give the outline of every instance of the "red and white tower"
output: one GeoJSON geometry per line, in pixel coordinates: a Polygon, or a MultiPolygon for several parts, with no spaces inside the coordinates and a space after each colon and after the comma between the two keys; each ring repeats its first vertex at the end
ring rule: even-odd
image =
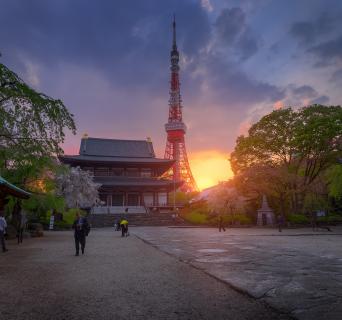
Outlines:
{"type": "Polygon", "coordinates": [[[173,26],[173,41],[171,53],[171,84],[169,104],[169,114],[168,121],[165,125],[165,129],[167,133],[167,140],[164,158],[176,160],[172,170],[171,175],[175,182],[182,181],[184,182],[181,188],[184,191],[197,191],[198,189],[190,168],[187,156],[184,137],[186,132],[186,126],[182,120],[182,103],[180,91],[179,72],[179,54],[176,43],[176,23],[174,17],[173,26]]]}

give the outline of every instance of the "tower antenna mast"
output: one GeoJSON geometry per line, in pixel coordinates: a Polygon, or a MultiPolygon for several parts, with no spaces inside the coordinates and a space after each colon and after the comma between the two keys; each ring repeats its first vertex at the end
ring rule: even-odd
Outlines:
{"type": "Polygon", "coordinates": [[[171,64],[170,68],[171,74],[169,108],[169,114],[168,121],[165,125],[165,129],[167,133],[167,140],[164,158],[175,160],[171,174],[174,181],[175,182],[183,181],[182,190],[187,192],[192,191],[197,191],[198,188],[192,174],[188,160],[185,144],[185,134],[187,129],[185,124],[182,119],[182,101],[180,92],[179,71],[179,54],[176,41],[176,25],[175,14],[173,20],[173,39],[171,53],[171,64]]]}

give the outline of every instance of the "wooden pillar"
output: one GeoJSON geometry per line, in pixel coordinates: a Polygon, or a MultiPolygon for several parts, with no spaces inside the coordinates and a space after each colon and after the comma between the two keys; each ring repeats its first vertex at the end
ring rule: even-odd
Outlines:
{"type": "Polygon", "coordinates": [[[143,192],[139,192],[139,196],[140,200],[139,198],[139,204],[140,206],[144,206],[145,205],[143,196],[143,192]]]}
{"type": "Polygon", "coordinates": [[[126,190],[124,193],[124,206],[127,206],[128,204],[128,195],[126,190]]]}

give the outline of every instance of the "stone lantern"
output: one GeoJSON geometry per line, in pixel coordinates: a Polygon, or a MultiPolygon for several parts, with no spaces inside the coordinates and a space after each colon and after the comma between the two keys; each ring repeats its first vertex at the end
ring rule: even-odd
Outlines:
{"type": "Polygon", "coordinates": [[[275,216],[273,210],[269,207],[266,196],[264,195],[263,194],[262,204],[261,208],[257,211],[257,224],[258,226],[269,225],[274,225],[275,223],[275,216]]]}

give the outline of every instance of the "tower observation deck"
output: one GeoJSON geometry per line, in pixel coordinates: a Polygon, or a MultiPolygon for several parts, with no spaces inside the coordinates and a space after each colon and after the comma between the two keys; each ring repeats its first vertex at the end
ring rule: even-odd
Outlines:
{"type": "Polygon", "coordinates": [[[169,109],[169,114],[168,121],[165,125],[165,129],[167,133],[167,140],[164,158],[169,159],[176,160],[171,170],[170,174],[175,182],[183,181],[182,190],[187,192],[192,191],[197,191],[198,189],[190,168],[187,156],[184,137],[187,129],[185,124],[182,119],[182,103],[180,91],[179,72],[179,54],[176,42],[176,23],[174,18],[173,25],[173,39],[171,53],[171,64],[170,68],[171,72],[170,90],[169,109]]]}

